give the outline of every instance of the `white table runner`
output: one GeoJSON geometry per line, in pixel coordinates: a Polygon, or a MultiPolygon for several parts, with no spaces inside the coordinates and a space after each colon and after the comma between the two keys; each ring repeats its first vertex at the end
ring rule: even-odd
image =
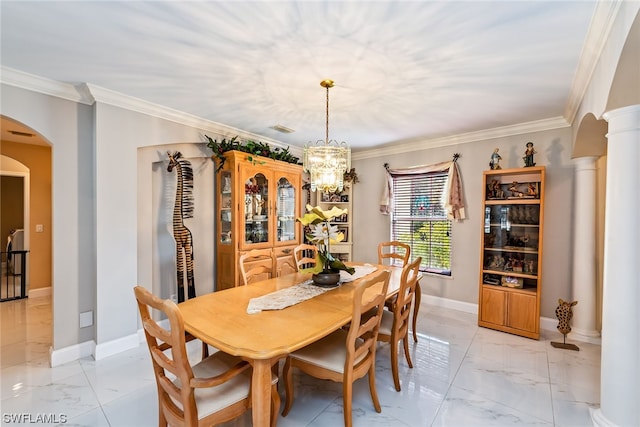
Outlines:
{"type": "MultiPolygon", "coordinates": [[[[247,309],[247,314],[253,314],[261,312],[263,310],[279,310],[300,303],[335,288],[326,288],[313,285],[313,281],[310,279],[299,284],[264,295],[260,297],[252,298],[249,302],[247,309]]],[[[366,264],[367,265],[354,267],[356,271],[351,275],[344,271],[340,271],[340,284],[352,281],[376,271],[377,267],[366,264]]]]}

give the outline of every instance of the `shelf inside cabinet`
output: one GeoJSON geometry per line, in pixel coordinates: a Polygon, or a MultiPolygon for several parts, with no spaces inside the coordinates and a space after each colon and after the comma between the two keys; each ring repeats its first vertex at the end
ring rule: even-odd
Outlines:
{"type": "Polygon", "coordinates": [[[488,274],[492,274],[504,276],[511,276],[523,278],[537,279],[537,276],[529,273],[519,272],[508,270],[483,269],[482,272],[488,274]]]}
{"type": "Polygon", "coordinates": [[[536,288],[512,288],[506,287],[499,285],[495,285],[484,283],[483,286],[484,288],[493,289],[498,289],[503,290],[507,292],[514,292],[535,295],[537,292],[536,288]]]}

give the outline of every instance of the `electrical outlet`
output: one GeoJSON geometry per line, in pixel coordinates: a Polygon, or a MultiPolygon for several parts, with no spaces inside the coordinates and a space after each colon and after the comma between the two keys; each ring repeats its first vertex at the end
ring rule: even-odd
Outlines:
{"type": "Polygon", "coordinates": [[[44,230],[43,224],[36,224],[35,231],[38,233],[42,233],[44,230]]]}

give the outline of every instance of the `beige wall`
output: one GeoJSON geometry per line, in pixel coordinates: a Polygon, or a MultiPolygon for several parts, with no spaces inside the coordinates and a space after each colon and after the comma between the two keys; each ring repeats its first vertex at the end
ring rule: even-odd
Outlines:
{"type": "Polygon", "coordinates": [[[51,215],[52,208],[51,185],[51,147],[25,144],[2,141],[0,150],[1,154],[19,161],[30,169],[30,223],[29,264],[30,290],[52,286],[52,237],[51,230],[52,226],[51,215]],[[39,233],[35,232],[36,224],[42,224],[45,232],[39,233]]]}

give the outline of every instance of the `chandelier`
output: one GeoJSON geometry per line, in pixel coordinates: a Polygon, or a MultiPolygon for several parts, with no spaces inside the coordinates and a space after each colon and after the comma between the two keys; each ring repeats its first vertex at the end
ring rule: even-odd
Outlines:
{"type": "Polygon", "coordinates": [[[319,84],[326,89],[326,129],[325,140],[318,140],[315,144],[311,143],[307,144],[304,148],[303,161],[303,169],[310,174],[311,184],[311,192],[318,190],[329,193],[343,190],[344,173],[351,169],[351,152],[347,144],[344,142],[339,143],[334,140],[329,140],[329,88],[334,86],[333,80],[323,80],[319,84]]]}

